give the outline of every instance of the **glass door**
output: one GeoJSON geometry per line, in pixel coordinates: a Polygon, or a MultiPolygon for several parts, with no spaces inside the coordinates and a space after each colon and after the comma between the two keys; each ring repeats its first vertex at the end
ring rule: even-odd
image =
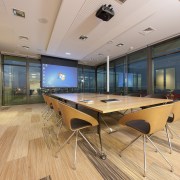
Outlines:
{"type": "Polygon", "coordinates": [[[43,102],[42,94],[40,84],[40,75],[41,67],[40,63],[29,63],[29,85],[28,102],[31,103],[36,103],[43,102]]]}
{"type": "Polygon", "coordinates": [[[3,80],[4,78],[3,85],[3,105],[10,105],[19,104],[23,104],[27,102],[27,91],[26,86],[27,88],[26,73],[26,67],[24,66],[8,65],[4,65],[4,71],[3,80]]]}

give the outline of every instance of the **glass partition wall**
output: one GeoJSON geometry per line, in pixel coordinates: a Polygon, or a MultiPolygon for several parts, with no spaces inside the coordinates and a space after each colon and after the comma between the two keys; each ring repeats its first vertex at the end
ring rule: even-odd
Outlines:
{"type": "Polygon", "coordinates": [[[147,94],[147,54],[146,49],[144,49],[139,51],[138,51],[129,55],[128,56],[127,73],[127,82],[128,94],[134,93],[135,94],[136,92],[137,96],[144,94],[147,94]]]}
{"type": "MultiPolygon", "coordinates": [[[[168,96],[169,94],[175,97],[180,99],[180,37],[177,37],[170,40],[165,41],[155,45],[150,46],[141,50],[137,51],[114,60],[110,61],[110,70],[109,68],[110,76],[110,93],[129,95],[146,96],[147,92],[152,94],[155,93],[164,93],[168,96]]],[[[106,92],[106,63],[97,67],[97,92],[106,92]]]]}
{"type": "Polygon", "coordinates": [[[96,92],[96,78],[95,67],[92,66],[78,65],[78,92],[96,92]]]}
{"type": "Polygon", "coordinates": [[[29,103],[37,103],[42,101],[42,95],[41,97],[42,92],[40,84],[40,79],[41,79],[40,75],[41,69],[41,64],[39,63],[29,62],[31,63],[28,63],[29,70],[28,74],[29,78],[28,77],[29,81],[29,92],[28,96],[29,100],[28,98],[29,103]]]}
{"type": "Polygon", "coordinates": [[[126,57],[124,57],[117,59],[115,62],[115,78],[116,76],[115,82],[116,80],[115,87],[115,93],[117,94],[124,95],[126,90],[125,89],[125,63],[126,57]]]}
{"type": "MultiPolygon", "coordinates": [[[[110,93],[113,94],[119,94],[123,95],[131,93],[147,94],[147,55],[146,50],[141,50],[139,52],[119,58],[110,62],[109,75],[109,79],[110,93]]],[[[102,65],[97,68],[97,92],[106,92],[106,80],[107,76],[106,71],[106,64],[102,65]]]]}
{"type": "Polygon", "coordinates": [[[180,99],[180,38],[177,38],[154,46],[152,50],[153,59],[154,67],[154,92],[156,93],[160,93],[162,94],[176,96],[173,98],[178,99],[176,98],[180,99]]]}
{"type": "MultiPolygon", "coordinates": [[[[161,93],[165,94],[169,97],[176,99],[180,99],[180,36],[148,47],[116,59],[111,61],[109,70],[110,74],[110,93],[123,95],[130,94],[141,94],[142,96],[146,95],[148,89],[148,93],[161,93]]],[[[4,56],[1,61],[2,77],[2,104],[5,105],[18,104],[42,102],[41,92],[43,91],[47,92],[49,90],[40,88],[40,82],[41,62],[38,60],[34,60],[26,58],[4,56]]],[[[56,93],[73,92],[89,92],[106,93],[107,81],[106,64],[104,64],[94,67],[83,65],[78,65],[78,87],[71,90],[67,89],[57,89],[56,93]]]]}
{"type": "Polygon", "coordinates": [[[32,59],[22,58],[18,57],[4,56],[3,65],[3,90],[2,94],[3,105],[9,105],[22,104],[31,103],[42,102],[41,90],[40,85],[40,61],[36,60],[37,61],[30,60],[32,59]]]}
{"type": "Polygon", "coordinates": [[[100,93],[106,93],[107,86],[106,85],[107,81],[106,80],[107,76],[106,73],[107,75],[106,70],[106,65],[102,65],[102,66],[97,67],[97,92],[100,93]]]}

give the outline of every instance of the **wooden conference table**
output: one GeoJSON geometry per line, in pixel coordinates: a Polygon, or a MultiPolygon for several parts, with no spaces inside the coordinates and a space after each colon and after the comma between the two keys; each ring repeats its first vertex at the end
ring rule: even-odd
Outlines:
{"type": "Polygon", "coordinates": [[[103,153],[102,148],[101,134],[100,131],[101,131],[100,124],[100,114],[102,114],[119,111],[135,108],[159,104],[162,104],[173,101],[172,100],[166,99],[149,98],[145,97],[124,96],[118,95],[102,94],[88,93],[67,93],[63,94],[52,94],[53,97],[57,98],[66,102],[68,101],[71,102],[75,103],[77,109],[79,104],[80,105],[93,110],[97,112],[98,116],[98,118],[97,118],[99,122],[98,131],[101,147],[101,153],[100,157],[103,159],[106,159],[106,155],[103,153]]]}

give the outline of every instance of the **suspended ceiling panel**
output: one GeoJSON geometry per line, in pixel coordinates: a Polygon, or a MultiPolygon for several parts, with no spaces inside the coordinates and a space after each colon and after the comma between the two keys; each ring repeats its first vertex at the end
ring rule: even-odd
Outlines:
{"type": "Polygon", "coordinates": [[[106,61],[106,56],[110,56],[110,60],[111,60],[142,48],[165,39],[179,35],[180,31],[180,23],[177,22],[180,18],[180,0],[126,0],[125,2],[117,0],[78,0],[74,1],[70,0],[33,0],[29,1],[19,0],[0,0],[0,51],[18,55],[24,55],[38,58],[40,54],[63,58],[78,60],[80,63],[90,65],[97,65],[106,61]],[[105,22],[95,16],[98,9],[105,4],[111,4],[115,12],[115,16],[107,22],[105,22]],[[25,12],[25,18],[18,17],[13,15],[12,10],[14,8],[25,12]],[[78,38],[82,35],[88,36],[87,40],[82,41],[78,38]],[[154,30],[150,32],[142,31],[148,28],[152,28],[154,30]],[[115,46],[120,43],[124,45],[120,47],[115,46]],[[29,39],[20,38],[20,36],[24,36],[29,39]],[[23,48],[24,45],[30,48],[23,48]]]}

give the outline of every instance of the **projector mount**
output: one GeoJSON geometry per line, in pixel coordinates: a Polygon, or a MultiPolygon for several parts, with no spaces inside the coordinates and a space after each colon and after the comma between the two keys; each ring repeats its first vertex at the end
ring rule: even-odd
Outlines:
{"type": "Polygon", "coordinates": [[[112,7],[113,6],[109,4],[108,7],[105,3],[105,5],[102,5],[98,11],[97,10],[96,17],[97,17],[103,20],[104,21],[109,21],[114,15],[114,11],[112,7]]]}

